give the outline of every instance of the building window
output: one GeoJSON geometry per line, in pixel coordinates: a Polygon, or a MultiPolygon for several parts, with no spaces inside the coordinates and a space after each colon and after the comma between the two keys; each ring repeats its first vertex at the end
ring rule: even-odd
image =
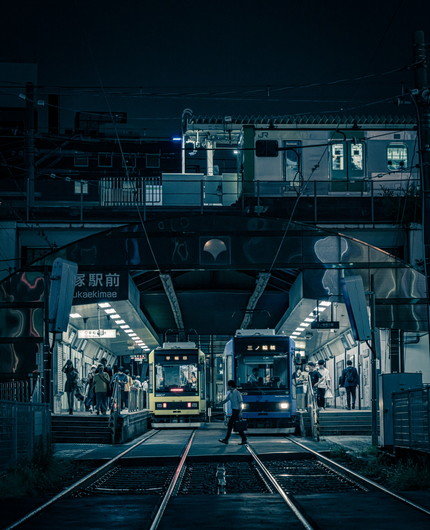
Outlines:
{"type": "Polygon", "coordinates": [[[406,168],[408,163],[407,156],[407,148],[405,144],[389,144],[387,148],[387,166],[390,171],[397,171],[406,168]]]}
{"type": "Polygon", "coordinates": [[[355,170],[363,170],[363,145],[362,143],[359,143],[355,144],[351,144],[351,161],[352,169],[355,170]]]}
{"type": "Polygon", "coordinates": [[[344,168],[344,144],[340,143],[336,143],[338,144],[333,144],[331,147],[332,169],[334,171],[342,171],[344,168]]]}
{"type": "Polygon", "coordinates": [[[121,157],[122,159],[122,167],[130,169],[131,168],[135,168],[136,166],[136,156],[132,154],[125,154],[121,157]]]}
{"type": "Polygon", "coordinates": [[[88,167],[89,165],[89,158],[87,155],[75,154],[74,159],[74,166],[77,167],[88,167]]]}
{"type": "Polygon", "coordinates": [[[98,166],[101,167],[112,167],[113,165],[113,158],[112,154],[103,154],[103,153],[98,155],[98,166]]]}
{"type": "Polygon", "coordinates": [[[160,154],[146,154],[146,168],[160,169],[160,154]]]}

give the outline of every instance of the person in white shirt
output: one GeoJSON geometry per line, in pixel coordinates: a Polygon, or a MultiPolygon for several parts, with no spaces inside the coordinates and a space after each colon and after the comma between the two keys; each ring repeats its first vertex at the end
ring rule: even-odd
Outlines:
{"type": "MultiPolygon", "coordinates": [[[[227,427],[227,432],[225,438],[219,440],[221,443],[228,444],[233,428],[235,421],[239,420],[241,412],[242,406],[243,401],[241,393],[237,390],[235,381],[231,380],[227,382],[228,388],[227,397],[219,404],[224,404],[230,401],[232,411],[227,427]]],[[[248,442],[244,431],[240,431],[241,441],[239,445],[244,445],[248,442]]]]}
{"type": "Polygon", "coordinates": [[[317,396],[317,404],[320,409],[325,410],[325,396],[327,389],[330,389],[331,385],[330,375],[329,371],[325,366],[325,360],[318,360],[318,373],[321,375],[316,384],[317,396]]]}

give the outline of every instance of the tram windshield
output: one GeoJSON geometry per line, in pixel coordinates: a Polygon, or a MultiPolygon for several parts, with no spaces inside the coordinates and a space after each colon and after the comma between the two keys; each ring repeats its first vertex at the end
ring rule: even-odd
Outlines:
{"type": "Polygon", "coordinates": [[[198,369],[197,364],[186,364],[174,363],[170,364],[166,363],[159,363],[155,365],[155,390],[157,394],[164,394],[168,393],[174,395],[198,395],[198,369]]]}
{"type": "Polygon", "coordinates": [[[253,355],[249,356],[243,355],[237,356],[236,376],[238,386],[242,389],[265,391],[270,392],[278,390],[285,390],[289,389],[288,380],[288,355],[264,356],[257,356],[253,355]]]}

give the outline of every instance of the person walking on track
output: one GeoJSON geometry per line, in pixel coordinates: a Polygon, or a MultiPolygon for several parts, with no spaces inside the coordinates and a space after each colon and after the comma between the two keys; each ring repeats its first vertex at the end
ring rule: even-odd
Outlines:
{"type": "Polygon", "coordinates": [[[359,383],[359,376],[356,368],[352,366],[352,361],[348,359],[347,363],[347,367],[343,371],[341,377],[342,386],[346,389],[347,409],[350,410],[351,408],[351,397],[352,399],[352,409],[355,409],[356,397],[356,390],[359,383]]]}
{"type": "MultiPolygon", "coordinates": [[[[225,438],[219,440],[221,443],[228,444],[235,422],[239,420],[240,418],[243,400],[242,395],[236,387],[235,381],[229,380],[227,384],[228,388],[227,397],[219,404],[226,404],[229,400],[231,407],[231,415],[228,422],[227,427],[227,432],[225,438]]],[[[238,432],[241,437],[240,445],[244,445],[248,442],[244,431],[241,430],[238,432]]]]}

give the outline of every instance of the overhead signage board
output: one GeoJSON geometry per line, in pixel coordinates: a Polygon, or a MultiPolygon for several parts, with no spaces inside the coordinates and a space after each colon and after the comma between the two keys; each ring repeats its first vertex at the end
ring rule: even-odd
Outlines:
{"type": "Polygon", "coordinates": [[[290,340],[286,337],[255,337],[238,337],[234,338],[234,347],[236,353],[270,353],[268,354],[283,353],[289,351],[290,345],[290,340]]]}
{"type": "Polygon", "coordinates": [[[117,329],[86,329],[84,330],[78,330],[78,338],[83,339],[83,338],[88,339],[94,338],[99,339],[105,339],[116,338],[117,334],[117,329]]]}
{"type": "Polygon", "coordinates": [[[128,294],[129,278],[127,273],[121,272],[79,272],[76,276],[74,296],[73,301],[73,305],[95,303],[105,301],[115,301],[128,299],[128,294]]]}
{"type": "Polygon", "coordinates": [[[137,362],[146,362],[147,360],[147,356],[144,354],[133,354],[135,355],[130,355],[130,358],[136,361],[137,362]]]}
{"type": "Polygon", "coordinates": [[[318,329],[322,330],[333,329],[339,329],[340,323],[339,325],[339,321],[315,321],[311,323],[311,329],[318,329]]]}

